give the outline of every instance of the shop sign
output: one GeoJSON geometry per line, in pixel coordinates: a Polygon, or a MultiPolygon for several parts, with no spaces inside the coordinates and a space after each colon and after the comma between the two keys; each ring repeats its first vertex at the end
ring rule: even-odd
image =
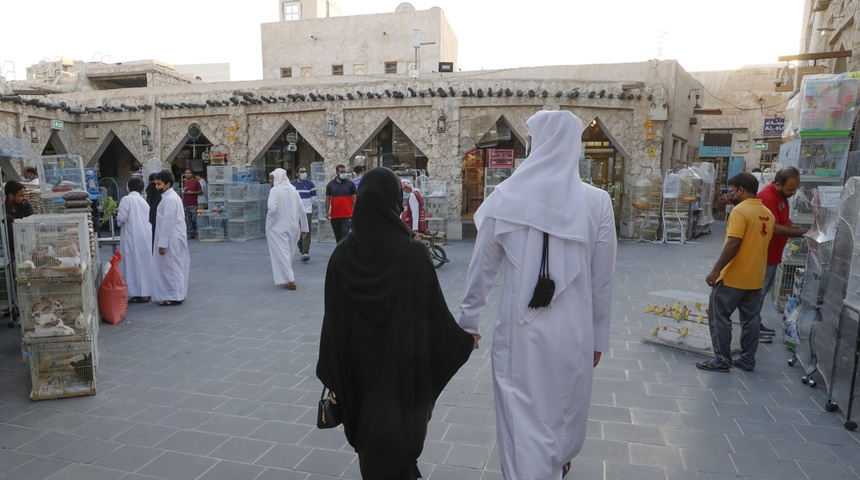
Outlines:
{"type": "Polygon", "coordinates": [[[51,129],[56,130],[63,130],[64,128],[64,121],[60,120],[52,120],[51,127],[51,129]]]}
{"type": "Polygon", "coordinates": [[[514,164],[514,149],[490,149],[488,152],[487,168],[513,168],[514,164]]]}
{"type": "Polygon", "coordinates": [[[710,146],[702,145],[700,148],[700,152],[699,157],[711,158],[716,157],[726,157],[731,156],[732,146],[710,146]]]}
{"type": "Polygon", "coordinates": [[[768,144],[766,143],[756,143],[755,146],[755,150],[767,150],[768,146],[768,144]]]}
{"type": "Polygon", "coordinates": [[[764,118],[763,132],[762,130],[763,135],[782,135],[784,131],[785,122],[785,118],[764,118]]]}
{"type": "Polygon", "coordinates": [[[648,149],[648,156],[651,157],[655,157],[656,155],[656,148],[652,147],[648,149]]]}

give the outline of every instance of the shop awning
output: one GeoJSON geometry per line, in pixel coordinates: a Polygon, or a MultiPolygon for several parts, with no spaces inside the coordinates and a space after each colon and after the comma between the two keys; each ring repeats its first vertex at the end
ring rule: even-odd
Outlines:
{"type": "Polygon", "coordinates": [[[29,142],[25,139],[17,138],[0,137],[0,157],[29,158],[29,151],[28,146],[29,142]]]}

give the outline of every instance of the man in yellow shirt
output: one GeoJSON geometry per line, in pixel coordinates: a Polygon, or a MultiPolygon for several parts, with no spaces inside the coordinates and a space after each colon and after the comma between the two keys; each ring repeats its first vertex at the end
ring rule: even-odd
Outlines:
{"type": "Polygon", "coordinates": [[[708,320],[715,358],[695,364],[699,369],[722,372],[728,372],[732,366],[748,371],[753,371],[759,336],[762,287],[767,264],[768,247],[773,234],[775,219],[771,211],[757,198],[758,182],[754,176],[748,173],[741,173],[728,180],[730,198],[734,207],[728,221],[724,247],[719,258],[706,279],[707,284],[712,287],[709,303],[708,320]],[[731,355],[731,315],[736,309],[739,313],[741,326],[741,354],[733,361],[731,355]]]}

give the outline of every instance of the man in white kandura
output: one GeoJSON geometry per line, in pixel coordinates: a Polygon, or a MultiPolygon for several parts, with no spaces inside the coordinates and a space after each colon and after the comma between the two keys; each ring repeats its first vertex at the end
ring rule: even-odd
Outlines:
{"type": "Polygon", "coordinates": [[[156,225],[152,259],[152,299],[162,306],[170,306],[181,305],[187,294],[190,265],[190,256],[187,245],[185,216],[181,198],[173,189],[174,177],[170,171],[165,170],[158,173],[155,178],[156,189],[162,194],[157,208],[156,225]]]}
{"type": "Polygon", "coordinates": [[[121,229],[119,250],[123,258],[119,265],[121,273],[128,287],[129,303],[147,303],[150,299],[152,256],[152,246],[151,225],[149,221],[149,206],[141,194],[144,188],[144,183],[141,178],[135,177],[130,179],[127,185],[128,194],[121,199],[117,212],[117,222],[121,229]]]}
{"type": "Polygon", "coordinates": [[[280,168],[272,171],[273,185],[268,198],[268,211],[266,219],[266,235],[269,249],[275,285],[283,285],[290,290],[296,290],[295,276],[292,266],[293,253],[299,239],[307,236],[309,229],[308,220],[299,193],[290,183],[285,170],[280,168]]]}
{"type": "Polygon", "coordinates": [[[562,478],[570,468],[570,461],[580,452],[585,436],[594,369],[609,346],[609,323],[616,245],[615,225],[611,199],[605,191],[583,184],[579,175],[582,121],[568,111],[539,111],[526,122],[532,141],[531,154],[508,180],[499,185],[473,216],[478,232],[467,276],[459,323],[479,341],[480,316],[501,265],[505,265],[491,351],[493,371],[497,429],[502,472],[506,480],[553,480],[562,478]],[[545,289],[545,296],[536,291],[543,257],[555,290],[545,289]]]}

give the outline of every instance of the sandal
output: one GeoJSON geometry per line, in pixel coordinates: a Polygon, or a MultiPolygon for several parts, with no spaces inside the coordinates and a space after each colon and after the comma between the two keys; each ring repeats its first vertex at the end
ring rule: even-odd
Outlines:
{"type": "Polygon", "coordinates": [[[730,371],[730,366],[718,363],[715,359],[711,359],[703,362],[696,363],[696,367],[701,370],[720,372],[725,373],[730,371]]]}
{"type": "Polygon", "coordinates": [[[169,301],[165,301],[159,302],[160,307],[161,306],[177,306],[182,304],[182,301],[177,301],[167,300],[169,301]]]}
{"type": "Polygon", "coordinates": [[[562,474],[562,478],[563,478],[569,473],[571,466],[571,462],[567,462],[567,463],[563,465],[562,474]]]}
{"type": "Polygon", "coordinates": [[[296,290],[297,288],[295,282],[290,282],[285,285],[285,287],[286,289],[291,290],[296,290]]]}
{"type": "Polygon", "coordinates": [[[128,303],[147,303],[151,300],[150,299],[149,297],[131,297],[128,301],[128,303]]]}

